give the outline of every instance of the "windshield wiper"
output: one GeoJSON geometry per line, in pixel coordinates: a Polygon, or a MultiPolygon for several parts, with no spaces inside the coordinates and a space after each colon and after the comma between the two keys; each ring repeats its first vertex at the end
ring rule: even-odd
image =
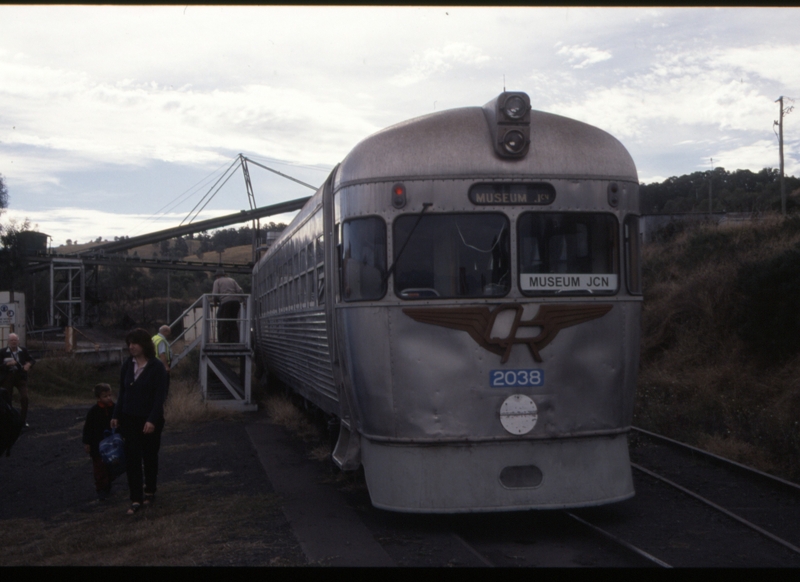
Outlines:
{"type": "Polygon", "coordinates": [[[382,279],[381,286],[385,285],[389,277],[393,272],[397,263],[401,257],[416,228],[419,224],[425,211],[433,204],[431,203],[423,203],[423,208],[417,220],[409,233],[407,238],[390,267],[382,279]]]}

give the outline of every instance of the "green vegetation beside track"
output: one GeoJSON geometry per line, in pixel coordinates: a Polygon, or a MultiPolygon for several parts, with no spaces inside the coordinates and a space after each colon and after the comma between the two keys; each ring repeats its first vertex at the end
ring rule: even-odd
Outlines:
{"type": "Polygon", "coordinates": [[[800,481],[800,230],[800,217],[724,226],[705,225],[672,229],[668,239],[643,247],[644,300],[642,350],[634,424],[795,481],[800,481]]]}

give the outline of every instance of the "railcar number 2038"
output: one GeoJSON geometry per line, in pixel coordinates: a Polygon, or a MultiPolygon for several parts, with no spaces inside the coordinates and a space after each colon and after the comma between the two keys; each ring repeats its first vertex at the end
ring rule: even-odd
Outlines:
{"type": "Polygon", "coordinates": [[[490,383],[491,387],[531,387],[544,385],[544,371],[540,369],[525,369],[523,370],[492,370],[490,373],[490,383]]]}

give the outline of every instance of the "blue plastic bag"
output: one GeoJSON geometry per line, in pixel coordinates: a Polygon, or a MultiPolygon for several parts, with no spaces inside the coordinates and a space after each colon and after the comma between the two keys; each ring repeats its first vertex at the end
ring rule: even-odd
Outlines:
{"type": "Polygon", "coordinates": [[[103,436],[107,436],[99,444],[99,451],[101,459],[108,467],[113,479],[126,472],[125,465],[124,442],[123,437],[113,429],[111,431],[105,431],[103,436]]]}

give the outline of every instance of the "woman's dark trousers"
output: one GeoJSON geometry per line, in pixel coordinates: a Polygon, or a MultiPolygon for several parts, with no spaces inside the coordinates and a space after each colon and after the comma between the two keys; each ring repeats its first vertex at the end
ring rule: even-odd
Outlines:
{"type": "Polygon", "coordinates": [[[144,493],[155,494],[158,469],[158,453],[164,424],[163,420],[157,424],[154,432],[149,434],[143,434],[143,428],[148,419],[140,417],[121,415],[119,419],[121,433],[125,441],[126,470],[130,493],[131,503],[142,503],[144,493]],[[144,481],[144,492],[142,487],[144,481]]]}

